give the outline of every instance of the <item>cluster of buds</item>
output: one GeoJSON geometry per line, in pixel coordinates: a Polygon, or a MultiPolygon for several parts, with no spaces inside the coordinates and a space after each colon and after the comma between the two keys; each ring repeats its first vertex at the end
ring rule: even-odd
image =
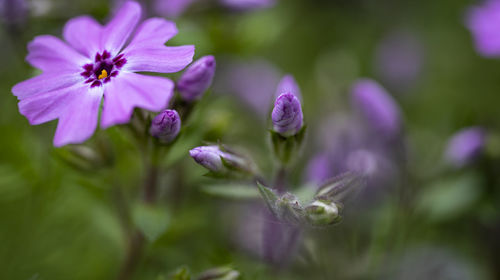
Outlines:
{"type": "MultiPolygon", "coordinates": [[[[214,56],[204,56],[199,59],[189,66],[176,83],[176,88],[182,101],[186,104],[190,104],[197,100],[199,100],[208,89],[211,86],[215,71],[216,62],[214,56]]],[[[155,117],[152,122],[149,131],[150,135],[157,139],[161,144],[168,144],[173,142],[177,137],[181,128],[181,118],[177,110],[171,109],[166,109],[155,117]]],[[[182,112],[186,108],[180,108],[182,112]]]]}

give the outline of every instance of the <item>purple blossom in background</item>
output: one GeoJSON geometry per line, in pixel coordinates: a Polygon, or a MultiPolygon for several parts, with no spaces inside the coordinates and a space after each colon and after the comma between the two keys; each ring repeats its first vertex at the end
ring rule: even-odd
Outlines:
{"type": "Polygon", "coordinates": [[[322,185],[321,184],[334,176],[332,163],[329,155],[325,153],[321,153],[314,156],[309,162],[306,168],[306,175],[307,181],[312,182],[318,185],[322,185]]]}
{"type": "Polygon", "coordinates": [[[354,85],[352,89],[352,98],[353,106],[369,126],[375,130],[383,134],[383,137],[388,138],[393,138],[399,135],[401,128],[401,113],[399,107],[390,95],[379,84],[372,80],[368,79],[359,79],[354,85]]]}
{"type": "Polygon", "coordinates": [[[302,100],[302,97],[300,89],[293,76],[291,75],[285,75],[281,80],[277,87],[275,94],[275,98],[279,97],[281,94],[286,93],[291,93],[296,96],[299,100],[302,100]]]}
{"type": "Polygon", "coordinates": [[[157,115],[153,120],[150,129],[150,133],[153,137],[158,138],[161,142],[168,143],[175,139],[179,133],[181,126],[181,120],[177,111],[173,110],[165,110],[157,115]]]}
{"type": "Polygon", "coordinates": [[[272,7],[276,2],[276,0],[220,0],[223,5],[231,9],[238,11],[249,11],[268,8],[272,7]]]}
{"type": "Polygon", "coordinates": [[[424,55],[424,49],[418,37],[413,33],[406,31],[397,31],[391,33],[383,38],[376,50],[374,66],[376,72],[380,79],[392,89],[400,91],[405,91],[412,87],[420,76],[422,70],[424,55]]]}
{"type": "Polygon", "coordinates": [[[210,86],[214,77],[216,64],[214,56],[204,56],[196,61],[186,69],[182,76],[181,76],[177,82],[176,87],[180,94],[182,99],[189,102],[193,101],[200,98],[203,94],[210,86]]]}
{"type": "Polygon", "coordinates": [[[299,132],[303,125],[303,115],[300,102],[298,98],[292,93],[288,92],[280,95],[276,100],[274,108],[271,116],[274,130],[280,134],[285,137],[293,136],[299,132]]]}
{"type": "Polygon", "coordinates": [[[486,57],[495,57],[500,55],[500,0],[485,0],[481,6],[474,6],[469,9],[466,16],[466,25],[471,32],[475,42],[476,50],[482,55],[486,57]]]}
{"type": "Polygon", "coordinates": [[[214,91],[232,96],[238,97],[244,105],[248,107],[256,113],[256,115],[264,119],[267,115],[272,104],[273,95],[279,82],[280,76],[279,72],[276,67],[271,64],[267,61],[262,59],[253,59],[248,61],[232,60],[227,60],[218,64],[214,85],[214,91]]]}
{"type": "Polygon", "coordinates": [[[154,3],[154,11],[158,14],[164,16],[168,18],[176,18],[182,15],[189,7],[191,5],[200,0],[156,0],[154,3]]]}
{"type": "Polygon", "coordinates": [[[175,23],[158,18],[146,19],[136,30],[141,14],[141,7],[135,2],[126,2],[107,25],[103,26],[89,16],[83,16],[72,19],[65,25],[63,32],[65,42],[53,36],[47,35],[37,36],[28,46],[27,61],[44,72],[40,75],[13,86],[12,93],[19,98],[19,111],[34,125],[44,123],[55,119],[59,120],[54,140],[54,146],[61,146],[71,143],[80,143],[91,137],[97,126],[100,104],[104,95],[100,126],[104,129],[117,124],[127,123],[130,119],[134,108],[138,107],[153,111],[159,111],[167,106],[173,94],[174,83],[167,78],[137,74],[133,72],[149,72],[170,73],[180,71],[191,62],[194,54],[194,46],[167,47],[163,44],[178,33],[175,23]],[[124,49],[124,46],[135,29],[135,35],[124,49]]]}
{"type": "Polygon", "coordinates": [[[461,130],[452,136],[448,143],[445,155],[446,160],[457,167],[461,167],[470,163],[476,159],[481,153],[485,145],[485,140],[486,134],[483,128],[477,127],[470,127],[461,130]]]}
{"type": "Polygon", "coordinates": [[[0,0],[0,15],[3,21],[4,21],[8,24],[18,24],[22,23],[26,19],[28,12],[28,3],[24,0],[0,0]]]}

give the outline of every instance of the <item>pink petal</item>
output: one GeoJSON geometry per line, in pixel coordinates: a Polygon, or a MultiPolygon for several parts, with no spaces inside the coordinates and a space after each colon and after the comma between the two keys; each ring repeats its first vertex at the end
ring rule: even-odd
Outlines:
{"type": "Polygon", "coordinates": [[[125,72],[121,72],[116,78],[106,85],[104,99],[101,122],[101,127],[106,128],[116,124],[120,124],[127,123],[130,119],[132,115],[134,107],[138,107],[152,111],[159,111],[167,107],[173,95],[174,83],[167,78],[143,75],[125,72]]]}
{"type": "Polygon", "coordinates": [[[177,72],[185,68],[189,64],[191,63],[194,55],[194,46],[186,46],[168,47],[136,48],[124,53],[127,58],[127,63],[125,67],[127,71],[138,72],[151,72],[170,73],[177,72]]]}
{"type": "Polygon", "coordinates": [[[120,8],[114,17],[105,27],[102,38],[104,47],[107,51],[111,52],[112,55],[116,55],[120,51],[139,21],[141,14],[141,8],[139,4],[132,1],[128,1],[120,8]]]}
{"type": "Polygon", "coordinates": [[[65,88],[72,86],[79,82],[83,81],[83,78],[79,74],[71,73],[67,73],[47,72],[40,75],[16,84],[12,89],[13,94],[21,100],[36,94],[42,93],[65,88]]]}
{"type": "Polygon", "coordinates": [[[103,91],[101,87],[97,87],[93,89],[89,89],[88,87],[80,87],[75,93],[74,97],[71,102],[67,104],[67,110],[60,116],[57,128],[53,142],[55,147],[59,147],[68,144],[74,144],[83,142],[92,136],[97,126],[99,110],[103,91]]]}
{"type": "Polygon", "coordinates": [[[160,18],[151,18],[146,20],[139,26],[131,43],[127,46],[126,50],[129,50],[143,48],[149,48],[153,46],[157,47],[162,46],[169,40],[176,35],[178,31],[174,22],[170,21],[160,18]]]}
{"type": "Polygon", "coordinates": [[[88,57],[92,58],[97,52],[101,50],[101,37],[103,28],[96,20],[89,16],[81,16],[72,19],[68,21],[64,27],[63,34],[64,39],[75,49],[88,57]]]}
{"type": "Polygon", "coordinates": [[[71,71],[79,71],[81,66],[88,60],[83,56],[58,38],[50,35],[35,36],[35,39],[28,44],[28,53],[26,60],[35,67],[36,67],[44,71],[53,71],[59,73],[70,70],[71,71]]]}
{"type": "Polygon", "coordinates": [[[76,93],[80,92],[80,86],[76,87],[68,87],[30,96],[20,101],[18,105],[20,113],[26,117],[32,125],[35,125],[47,122],[57,118],[63,114],[74,99],[76,93]]]}

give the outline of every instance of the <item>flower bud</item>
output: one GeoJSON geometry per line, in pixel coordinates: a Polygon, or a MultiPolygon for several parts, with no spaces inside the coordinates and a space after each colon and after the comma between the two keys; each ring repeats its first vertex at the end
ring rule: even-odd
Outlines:
{"type": "Polygon", "coordinates": [[[479,156],[483,149],[485,145],[485,132],[482,128],[478,127],[471,127],[462,130],[458,132],[449,140],[445,155],[446,160],[452,164],[457,167],[461,167],[466,165],[472,162],[479,156]]]}
{"type": "Polygon", "coordinates": [[[275,95],[275,98],[279,97],[281,94],[286,93],[291,93],[296,96],[299,100],[299,101],[302,100],[301,93],[300,89],[293,76],[291,75],[285,75],[280,81],[277,87],[275,95]]]}
{"type": "Polygon", "coordinates": [[[176,110],[165,110],[159,114],[153,119],[150,129],[150,134],[164,143],[168,143],[174,140],[177,136],[180,130],[181,124],[181,120],[176,110]]]}
{"type": "Polygon", "coordinates": [[[230,173],[232,171],[236,171],[242,173],[253,173],[253,163],[249,160],[226,150],[222,150],[220,146],[216,145],[210,146],[201,146],[190,150],[190,155],[196,162],[204,167],[213,173],[213,174],[222,175],[230,173]]]}
{"type": "Polygon", "coordinates": [[[362,79],[356,82],[352,90],[352,96],[353,104],[367,123],[374,129],[383,134],[388,138],[391,138],[398,135],[401,130],[401,115],[399,107],[389,94],[378,84],[374,81],[369,79],[362,79]]]}
{"type": "Polygon", "coordinates": [[[303,115],[301,105],[299,99],[293,94],[288,92],[280,95],[276,100],[274,108],[272,112],[272,121],[274,129],[279,134],[284,137],[289,137],[295,135],[300,131],[303,126],[303,115]]]}
{"type": "Polygon", "coordinates": [[[339,221],[340,221],[341,217],[339,215],[339,209],[335,203],[326,201],[316,200],[309,205],[305,207],[306,216],[311,225],[318,226],[323,226],[330,225],[339,221]]]}
{"type": "Polygon", "coordinates": [[[210,86],[212,82],[214,76],[216,64],[214,56],[204,56],[196,61],[191,65],[187,69],[182,75],[177,82],[176,86],[181,96],[184,101],[191,102],[200,98],[203,94],[210,86]]]}

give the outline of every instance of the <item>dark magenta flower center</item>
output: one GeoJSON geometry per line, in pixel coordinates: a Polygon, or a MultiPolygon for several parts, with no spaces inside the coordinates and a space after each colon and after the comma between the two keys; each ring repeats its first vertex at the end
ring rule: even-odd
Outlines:
{"type": "Polygon", "coordinates": [[[103,84],[108,83],[111,79],[119,74],[119,70],[125,65],[127,61],[123,54],[118,55],[111,60],[111,54],[106,50],[101,53],[103,54],[98,53],[96,54],[94,63],[90,63],[83,66],[84,72],[81,73],[82,76],[86,78],[85,83],[90,85],[91,88],[98,86],[102,86],[103,84]]]}

